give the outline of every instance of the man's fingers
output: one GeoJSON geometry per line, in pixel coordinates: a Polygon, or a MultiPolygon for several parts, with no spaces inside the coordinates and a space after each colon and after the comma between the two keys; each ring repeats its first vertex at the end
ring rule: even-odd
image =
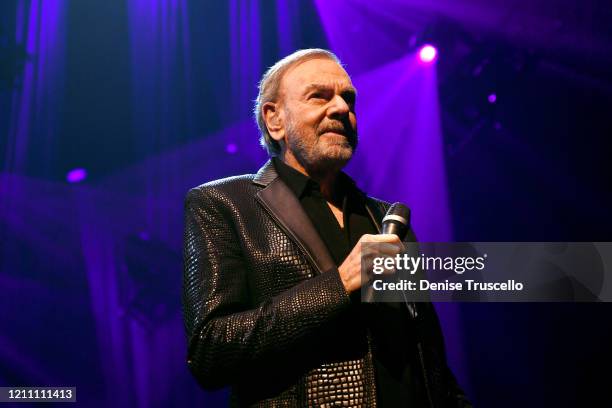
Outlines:
{"type": "Polygon", "coordinates": [[[401,243],[392,243],[384,242],[382,243],[374,243],[366,246],[362,248],[362,256],[394,256],[397,254],[402,252],[404,248],[401,243]]]}
{"type": "Polygon", "coordinates": [[[369,234],[364,234],[359,240],[363,243],[384,243],[382,242],[391,243],[401,243],[401,242],[398,236],[394,234],[379,234],[375,235],[369,234]]]}
{"type": "Polygon", "coordinates": [[[404,248],[401,242],[396,242],[398,243],[392,242],[394,243],[380,243],[375,245],[376,248],[379,248],[380,252],[386,254],[396,254],[402,251],[404,248]]]}
{"type": "Polygon", "coordinates": [[[381,257],[390,257],[392,258],[401,253],[404,247],[397,244],[383,243],[362,248],[360,255],[362,259],[367,259],[365,260],[381,257]]]}

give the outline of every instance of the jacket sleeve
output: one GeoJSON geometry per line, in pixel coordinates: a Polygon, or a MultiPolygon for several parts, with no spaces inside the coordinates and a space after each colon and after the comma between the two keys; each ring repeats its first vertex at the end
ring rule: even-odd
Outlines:
{"type": "Polygon", "coordinates": [[[281,361],[303,345],[317,329],[337,316],[350,306],[350,300],[342,284],[338,270],[334,269],[304,281],[259,305],[251,305],[249,299],[248,278],[249,268],[244,259],[239,239],[227,213],[230,210],[204,188],[195,188],[187,194],[185,205],[184,260],[183,283],[183,312],[188,341],[188,366],[200,384],[206,389],[215,389],[239,382],[258,367],[266,367],[272,361],[281,361]]]}

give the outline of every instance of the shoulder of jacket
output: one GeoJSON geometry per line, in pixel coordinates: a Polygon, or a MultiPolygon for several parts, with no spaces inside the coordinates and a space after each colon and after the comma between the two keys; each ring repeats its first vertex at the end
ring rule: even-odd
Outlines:
{"type": "Polygon", "coordinates": [[[218,191],[220,192],[225,191],[231,191],[235,189],[253,184],[252,182],[255,175],[253,174],[246,174],[244,175],[238,175],[210,181],[197,186],[190,189],[189,192],[194,191],[204,193],[218,191]]]}
{"type": "Polygon", "coordinates": [[[217,180],[213,180],[192,188],[186,193],[186,203],[201,203],[205,202],[214,203],[226,203],[233,202],[247,196],[254,195],[258,189],[257,185],[253,183],[254,174],[247,174],[243,175],[233,176],[217,180]]]}

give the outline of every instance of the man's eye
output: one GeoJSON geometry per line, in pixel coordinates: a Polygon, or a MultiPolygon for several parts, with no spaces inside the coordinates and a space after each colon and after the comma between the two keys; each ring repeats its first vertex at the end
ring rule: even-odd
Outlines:
{"type": "Polygon", "coordinates": [[[343,94],[342,96],[346,103],[350,106],[354,106],[355,104],[356,97],[355,96],[353,93],[345,93],[347,94],[343,94]]]}

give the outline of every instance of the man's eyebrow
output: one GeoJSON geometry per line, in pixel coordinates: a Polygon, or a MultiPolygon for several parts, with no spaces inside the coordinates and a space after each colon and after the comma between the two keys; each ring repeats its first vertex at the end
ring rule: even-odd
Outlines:
{"type": "MultiPolygon", "coordinates": [[[[333,89],[333,86],[326,84],[314,83],[307,85],[304,90],[304,94],[314,90],[326,90],[333,89]]],[[[355,87],[351,86],[349,86],[342,89],[341,93],[346,93],[348,92],[354,94],[352,95],[357,95],[357,91],[355,87]]]]}

